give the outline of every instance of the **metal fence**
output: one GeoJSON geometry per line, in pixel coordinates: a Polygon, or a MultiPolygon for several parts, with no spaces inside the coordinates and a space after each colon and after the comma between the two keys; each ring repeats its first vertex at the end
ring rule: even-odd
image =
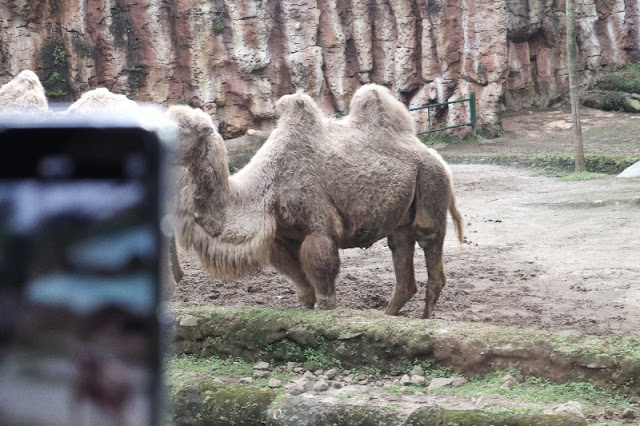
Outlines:
{"type": "Polygon", "coordinates": [[[476,104],[475,93],[471,91],[469,98],[442,103],[426,105],[410,109],[410,111],[427,110],[428,116],[428,130],[423,131],[416,133],[419,135],[429,133],[438,132],[443,130],[467,126],[471,126],[472,130],[472,135],[475,136],[476,132],[476,123],[477,119],[476,112],[476,104]],[[469,102],[470,121],[465,123],[433,129],[431,119],[431,109],[441,106],[457,103],[461,103],[462,102],[469,102]]]}

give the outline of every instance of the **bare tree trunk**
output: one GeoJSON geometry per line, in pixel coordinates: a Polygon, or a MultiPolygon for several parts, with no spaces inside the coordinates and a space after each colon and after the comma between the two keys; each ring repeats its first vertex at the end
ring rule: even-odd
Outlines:
{"type": "Polygon", "coordinates": [[[566,0],[566,15],[567,37],[567,58],[569,75],[570,99],[572,111],[574,135],[575,172],[585,171],[586,167],[581,126],[579,94],[578,92],[577,59],[576,26],[575,0],[566,0]]]}

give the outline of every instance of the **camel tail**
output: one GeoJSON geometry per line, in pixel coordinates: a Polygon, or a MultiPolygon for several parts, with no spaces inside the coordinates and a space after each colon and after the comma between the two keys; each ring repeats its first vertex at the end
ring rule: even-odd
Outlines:
{"type": "Polygon", "coordinates": [[[464,241],[463,218],[456,206],[456,202],[455,197],[452,192],[449,207],[449,211],[455,224],[456,232],[459,242],[462,244],[464,241]]]}

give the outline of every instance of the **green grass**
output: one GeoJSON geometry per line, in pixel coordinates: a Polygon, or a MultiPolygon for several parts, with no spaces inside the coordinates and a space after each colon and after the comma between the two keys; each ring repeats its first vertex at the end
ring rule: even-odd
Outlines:
{"type": "MultiPolygon", "coordinates": [[[[563,176],[574,173],[575,165],[574,154],[545,154],[541,155],[529,154],[487,154],[489,155],[475,154],[451,155],[444,153],[443,156],[449,164],[462,163],[467,164],[471,163],[476,164],[493,164],[535,169],[544,174],[555,176],[563,176]]],[[[587,171],[594,174],[618,174],[631,165],[640,160],[640,157],[634,156],[623,156],[596,154],[586,154],[585,157],[587,171]]]]}
{"type": "Polygon", "coordinates": [[[614,71],[605,72],[596,84],[596,88],[602,90],[619,91],[629,93],[640,93],[640,64],[632,63],[621,69],[614,71]]]}
{"type": "Polygon", "coordinates": [[[631,401],[624,396],[602,388],[592,381],[576,382],[554,383],[548,380],[535,377],[526,377],[522,383],[517,383],[508,389],[502,389],[503,377],[508,374],[517,375],[518,371],[497,371],[482,377],[471,379],[467,384],[457,388],[445,387],[434,390],[432,393],[454,395],[469,399],[480,394],[486,396],[499,396],[522,403],[559,405],[571,401],[579,402],[586,413],[592,412],[601,407],[613,407],[620,410],[632,407],[631,401]]]}
{"type": "Polygon", "coordinates": [[[580,181],[596,179],[604,177],[609,176],[609,175],[603,173],[599,173],[584,171],[586,172],[575,172],[559,178],[560,181],[580,181]]]}
{"type": "MultiPolygon", "coordinates": [[[[167,357],[166,364],[166,375],[169,386],[177,390],[188,384],[195,378],[204,379],[213,379],[216,377],[229,377],[233,378],[252,377],[253,373],[253,363],[248,363],[240,359],[236,359],[231,357],[227,358],[211,357],[201,358],[191,355],[175,355],[167,357]]],[[[273,378],[280,380],[284,383],[290,380],[293,375],[271,371],[268,377],[255,379],[252,385],[260,387],[266,387],[269,380],[273,378]]]]}

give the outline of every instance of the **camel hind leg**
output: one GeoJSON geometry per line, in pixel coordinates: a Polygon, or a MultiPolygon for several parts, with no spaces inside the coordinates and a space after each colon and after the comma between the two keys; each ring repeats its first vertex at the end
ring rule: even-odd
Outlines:
{"type": "Polygon", "coordinates": [[[406,303],[417,291],[415,276],[413,259],[415,247],[415,240],[412,235],[409,227],[403,227],[395,230],[388,238],[388,245],[392,252],[392,256],[396,280],[396,284],[393,295],[384,314],[393,315],[397,315],[400,310],[406,303]]]}
{"type": "Polygon", "coordinates": [[[313,309],[316,301],[315,291],[313,287],[309,282],[303,271],[299,256],[300,248],[300,243],[291,240],[287,240],[277,237],[271,249],[270,262],[273,267],[281,273],[289,277],[293,282],[296,288],[296,292],[299,300],[305,308],[313,309]]]}
{"type": "Polygon", "coordinates": [[[443,254],[444,232],[440,231],[426,230],[420,229],[416,231],[416,238],[420,246],[424,251],[425,255],[428,278],[426,289],[425,307],[423,313],[422,318],[431,318],[437,301],[446,282],[443,264],[443,254]]]}
{"type": "Polygon", "coordinates": [[[435,305],[446,282],[443,265],[443,247],[447,223],[447,214],[452,204],[453,194],[450,170],[444,161],[436,152],[431,150],[429,155],[424,157],[423,167],[419,171],[416,190],[416,210],[413,225],[413,236],[423,250],[425,254],[428,277],[423,318],[431,318],[435,305]]]}

